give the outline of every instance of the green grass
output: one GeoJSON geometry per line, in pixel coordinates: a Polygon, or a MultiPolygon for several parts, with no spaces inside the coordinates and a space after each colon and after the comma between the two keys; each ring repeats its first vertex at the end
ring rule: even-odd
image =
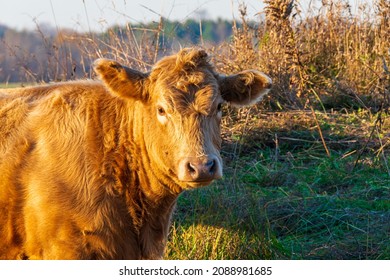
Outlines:
{"type": "Polygon", "coordinates": [[[224,156],[225,164],[225,177],[211,186],[182,194],[179,199],[166,254],[167,259],[390,259],[390,181],[389,166],[390,122],[388,114],[375,134],[371,134],[378,116],[363,112],[355,112],[347,114],[318,114],[318,119],[330,156],[328,156],[310,114],[299,112],[299,117],[283,114],[257,118],[237,124],[237,129],[225,134],[224,156]]]}

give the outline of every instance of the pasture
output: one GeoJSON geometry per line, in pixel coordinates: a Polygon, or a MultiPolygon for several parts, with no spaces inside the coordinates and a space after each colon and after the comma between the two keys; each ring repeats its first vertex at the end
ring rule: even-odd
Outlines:
{"type": "MultiPolygon", "coordinates": [[[[228,74],[243,69],[258,69],[273,78],[274,86],[269,95],[261,104],[253,108],[232,109],[228,104],[223,107],[222,132],[222,156],[224,163],[224,177],[207,187],[185,192],[180,195],[174,215],[165,255],[167,259],[390,259],[390,44],[389,3],[383,0],[374,1],[374,9],[361,8],[359,17],[352,16],[345,1],[322,1],[321,9],[311,11],[304,17],[294,0],[265,1],[265,22],[255,22],[247,16],[245,6],[240,6],[240,25],[233,24],[233,36],[224,43],[217,45],[207,44],[200,38],[199,45],[212,54],[212,61],[220,72],[228,74]]],[[[102,56],[114,58],[130,66],[144,70],[154,63],[159,56],[174,51],[163,47],[162,42],[169,41],[168,32],[164,32],[164,18],[156,26],[134,31],[130,26],[109,30],[101,35],[81,34],[62,35],[52,43],[41,33],[52,62],[57,67],[47,67],[50,75],[44,75],[25,69],[26,83],[41,81],[47,76],[59,81],[65,77],[75,78],[70,68],[75,62],[69,50],[79,48],[83,67],[96,58],[102,56]]],[[[86,67],[82,77],[92,76],[86,67]]]]}
{"type": "Polygon", "coordinates": [[[381,115],[381,125],[377,116],[365,111],[344,113],[316,113],[329,154],[327,154],[311,112],[293,111],[282,113],[262,113],[259,118],[249,118],[231,126],[224,126],[225,139],[223,152],[225,163],[225,174],[224,179],[207,188],[184,193],[179,199],[166,257],[170,259],[390,259],[389,235],[390,231],[390,161],[388,156],[384,157],[384,143],[389,143],[390,115],[381,115]]]}

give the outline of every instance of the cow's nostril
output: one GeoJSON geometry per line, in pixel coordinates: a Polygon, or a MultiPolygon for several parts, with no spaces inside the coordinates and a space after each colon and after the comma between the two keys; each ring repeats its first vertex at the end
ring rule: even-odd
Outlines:
{"type": "Polygon", "coordinates": [[[195,174],[196,172],[196,167],[191,164],[191,162],[188,162],[187,165],[187,171],[191,174],[195,174]]]}
{"type": "Polygon", "coordinates": [[[214,173],[216,168],[216,164],[215,160],[211,160],[206,163],[206,167],[207,167],[211,175],[212,174],[214,173]]]}

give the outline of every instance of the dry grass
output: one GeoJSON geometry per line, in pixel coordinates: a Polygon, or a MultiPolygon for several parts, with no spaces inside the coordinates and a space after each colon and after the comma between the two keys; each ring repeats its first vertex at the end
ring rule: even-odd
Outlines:
{"type": "Polygon", "coordinates": [[[241,15],[243,27],[235,31],[235,35],[231,43],[220,47],[216,53],[223,55],[214,57],[218,65],[224,65],[220,68],[227,72],[248,68],[256,68],[270,74],[274,81],[273,95],[268,102],[270,107],[282,109],[291,108],[308,108],[312,106],[325,109],[334,108],[373,108],[377,110],[390,104],[390,74],[388,68],[390,60],[390,26],[390,6],[387,1],[382,0],[373,2],[374,11],[367,6],[360,5],[358,16],[351,14],[350,7],[346,1],[322,1],[321,9],[306,11],[304,18],[295,1],[289,0],[279,0],[275,1],[266,1],[265,15],[266,21],[253,28],[247,17],[245,9],[241,8],[241,15]]]}
{"type": "MultiPolygon", "coordinates": [[[[274,86],[271,97],[262,103],[262,108],[283,110],[288,109],[326,109],[359,108],[377,110],[390,107],[390,73],[388,69],[390,64],[390,6],[387,0],[376,0],[370,5],[359,5],[358,12],[353,14],[347,1],[323,0],[319,8],[310,7],[302,13],[299,1],[287,0],[266,1],[264,10],[259,10],[262,19],[255,21],[249,18],[244,4],[239,7],[240,19],[234,22],[232,40],[219,46],[202,45],[209,50],[218,69],[225,73],[232,73],[243,69],[254,68],[269,74],[273,78],[274,86]]],[[[37,29],[44,47],[38,53],[45,53],[47,59],[43,61],[35,61],[39,55],[27,53],[23,50],[23,46],[16,46],[2,42],[15,62],[25,74],[26,82],[52,81],[73,79],[81,76],[88,77],[92,75],[90,65],[97,57],[108,57],[143,71],[147,71],[162,56],[178,50],[166,49],[164,43],[169,35],[165,28],[165,19],[161,18],[152,28],[133,27],[130,23],[123,27],[113,27],[100,34],[95,33],[78,34],[68,31],[60,30],[55,39],[47,37],[37,23],[37,29]],[[35,60],[34,68],[28,67],[30,60],[35,60]]],[[[200,45],[204,43],[200,37],[200,45]]]]}

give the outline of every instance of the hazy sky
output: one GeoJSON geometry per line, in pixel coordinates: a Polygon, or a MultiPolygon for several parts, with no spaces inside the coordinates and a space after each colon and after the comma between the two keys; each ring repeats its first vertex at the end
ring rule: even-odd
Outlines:
{"type": "Polygon", "coordinates": [[[203,16],[214,19],[218,18],[231,19],[234,15],[237,19],[239,16],[238,9],[239,3],[244,2],[247,4],[248,15],[253,18],[255,14],[261,11],[264,6],[262,0],[0,0],[0,24],[19,29],[35,29],[35,20],[40,24],[49,24],[53,26],[72,28],[79,31],[86,31],[90,28],[93,30],[101,30],[116,24],[122,24],[125,22],[147,22],[159,19],[159,14],[169,19],[182,21],[187,18],[191,18],[203,16]]]}

